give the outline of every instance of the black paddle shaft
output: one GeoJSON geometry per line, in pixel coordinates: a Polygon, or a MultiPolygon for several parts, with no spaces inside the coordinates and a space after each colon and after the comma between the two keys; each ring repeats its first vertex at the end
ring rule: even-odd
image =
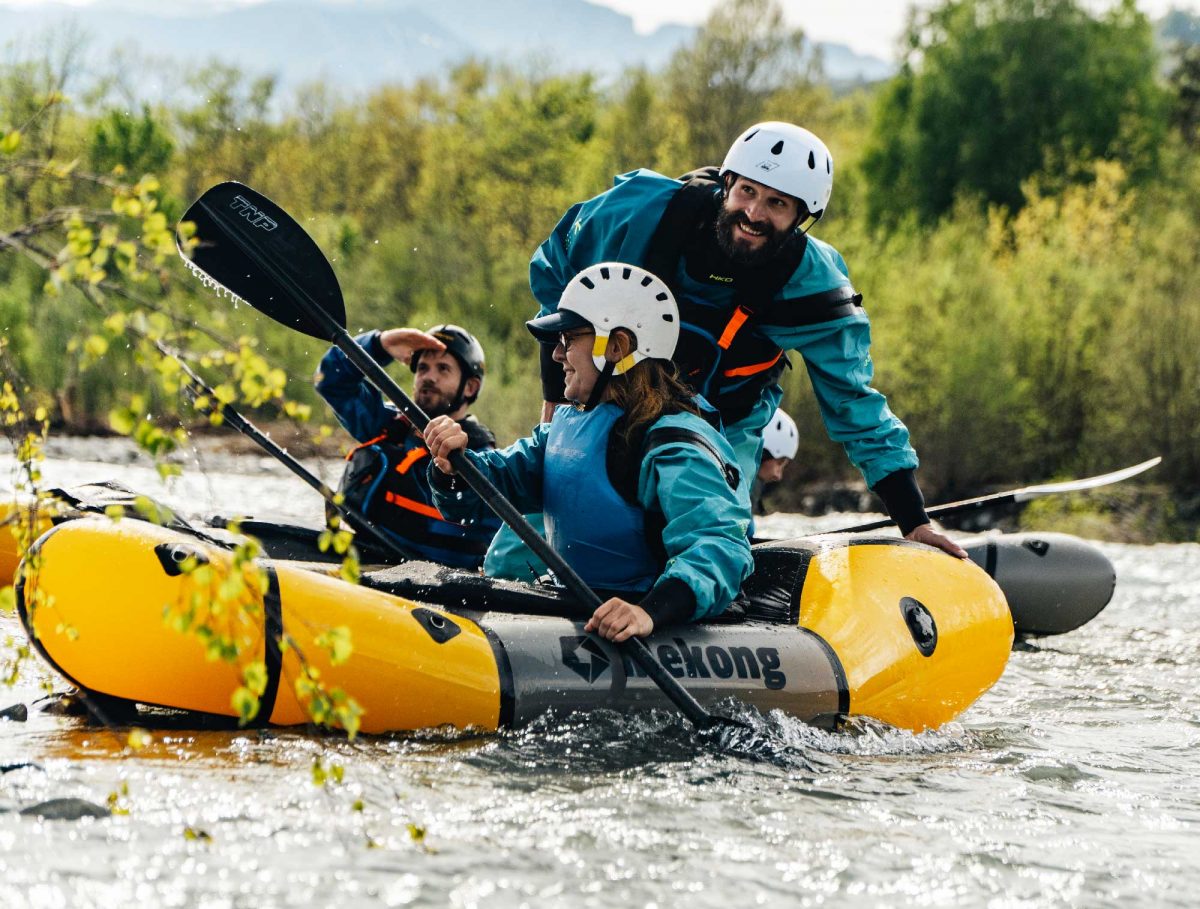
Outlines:
{"type": "MultiPolygon", "coordinates": [[[[321,340],[332,341],[350,360],[421,431],[430,419],[347,333],[343,298],[331,265],[305,231],[281,208],[249,187],[230,182],[210,188],[183,216],[196,225],[197,245],[183,256],[193,267],[280,323],[321,340]]],[[[555,574],[568,590],[592,611],[601,605],[600,599],[461,450],[448,459],[455,470],[482,499],[555,574]]],[[[707,712],[683,686],[655,659],[641,639],[634,637],[619,645],[693,724],[706,730],[719,721],[728,725],[745,725],[707,712]]]]}
{"type": "MultiPolygon", "coordinates": [[[[230,405],[226,404],[218,408],[197,408],[210,413],[217,412],[230,427],[251,439],[313,489],[346,520],[351,527],[371,538],[383,551],[390,552],[402,562],[418,558],[415,554],[402,547],[369,522],[367,518],[351,506],[339,502],[335,492],[230,405]]],[[[155,341],[160,353],[173,359],[179,364],[187,379],[189,386],[201,394],[217,399],[215,393],[185,361],[160,342],[155,341]]]]}

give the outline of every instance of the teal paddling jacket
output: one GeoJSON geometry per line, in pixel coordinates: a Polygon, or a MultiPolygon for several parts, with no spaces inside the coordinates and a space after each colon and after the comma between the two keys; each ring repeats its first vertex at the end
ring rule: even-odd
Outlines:
{"type": "MultiPolygon", "coordinates": [[[[899,472],[919,504],[921,497],[911,473],[919,464],[905,425],[889,410],[885,397],[871,386],[873,366],[870,354],[870,324],[860,305],[848,316],[816,324],[784,325],[760,324],[756,328],[780,349],[801,354],[827,430],[832,439],[841,444],[870,487],[882,493],[897,480],[876,488],[884,479],[899,472]]],[[[570,208],[530,261],[530,284],[543,314],[554,311],[565,286],[583,268],[604,260],[643,264],[653,234],[671,198],[684,183],[644,169],[617,176],[612,189],[570,208]]],[[[805,298],[851,287],[847,265],[835,248],[810,236],[802,260],[775,299],[803,307],[805,298]]],[[[769,385],[750,413],[725,426],[725,434],[736,453],[742,475],[753,479],[761,459],[762,431],[783,395],[778,385],[769,385]]],[[[733,293],[724,287],[698,282],[689,276],[681,260],[675,284],[686,294],[698,296],[712,305],[727,302],[732,310],[733,293]]],[[[908,493],[910,520],[900,522],[904,531],[926,520],[918,503],[914,512],[908,493]]]]}
{"type": "MultiPolygon", "coordinates": [[[[754,567],[747,534],[750,515],[742,476],[734,489],[711,452],[691,442],[674,439],[647,446],[637,476],[637,502],[643,511],[662,513],[661,539],[666,561],[641,604],[654,617],[656,625],[705,619],[725,611],[754,567]]],[[[470,451],[464,452],[518,510],[527,515],[544,511],[544,480],[547,471],[556,470],[556,449],[548,443],[554,422],[567,418],[570,407],[559,407],[551,424],[538,424],[532,435],[498,451],[470,451]]],[[[429,465],[435,505],[447,517],[467,520],[480,516],[487,507],[465,484],[429,465]]],[[[683,413],[661,417],[650,429],[683,429],[702,437],[726,464],[734,464],[734,454],[727,441],[700,417],[683,413]]],[[[570,514],[568,523],[574,534],[584,534],[594,524],[600,537],[606,516],[598,509],[595,515],[570,514]]],[[[588,574],[594,566],[583,560],[577,565],[568,546],[560,552],[587,583],[602,586],[588,574]]],[[[578,416],[599,422],[612,404],[578,416]]],[[[611,482],[602,470],[593,480],[610,488],[611,482]]],[[[597,503],[606,499],[598,494],[597,503]]]]}

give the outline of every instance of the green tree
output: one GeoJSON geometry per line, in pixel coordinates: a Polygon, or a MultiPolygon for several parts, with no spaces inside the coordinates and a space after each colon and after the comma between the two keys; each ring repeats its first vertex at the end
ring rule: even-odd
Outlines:
{"type": "Polygon", "coordinates": [[[111,110],[93,125],[89,155],[93,169],[103,174],[119,168],[122,173],[163,173],[172,159],[174,144],[167,130],[156,118],[147,105],[143,105],[140,115],[136,116],[125,110],[111,110]]]}
{"type": "Polygon", "coordinates": [[[1177,64],[1170,77],[1170,85],[1174,96],[1173,103],[1172,120],[1186,143],[1194,148],[1200,145],[1200,43],[1179,48],[1177,64]]]}
{"type": "Polygon", "coordinates": [[[1149,21],[1127,0],[1100,17],[1089,14],[1077,0],[948,0],[930,11],[916,14],[909,28],[909,60],[880,100],[869,149],[863,160],[873,216],[893,221],[910,211],[927,220],[947,212],[960,192],[1015,210],[1023,204],[1022,183],[1037,173],[1063,183],[1087,178],[1087,167],[1095,158],[1118,159],[1134,179],[1152,172],[1165,127],[1165,94],[1156,81],[1158,58],[1149,21]]]}
{"type": "Polygon", "coordinates": [[[779,0],[726,0],[712,11],[693,43],[675,53],[666,72],[667,100],[673,126],[678,132],[688,158],[685,168],[720,162],[731,141],[748,126],[760,119],[768,99],[779,90],[810,79],[815,71],[815,60],[807,53],[803,32],[785,24],[779,0]]]}
{"type": "Polygon", "coordinates": [[[598,150],[602,158],[597,162],[596,187],[602,186],[612,175],[643,167],[655,169],[659,166],[660,149],[666,138],[663,120],[662,102],[656,87],[657,79],[648,71],[639,68],[627,71],[600,113],[598,150]]]}
{"type": "Polygon", "coordinates": [[[194,106],[179,113],[177,119],[181,137],[182,196],[190,201],[219,179],[236,179],[250,183],[278,138],[268,119],[276,85],[273,77],[249,78],[236,67],[215,61],[188,76],[188,85],[200,99],[194,106]]]}

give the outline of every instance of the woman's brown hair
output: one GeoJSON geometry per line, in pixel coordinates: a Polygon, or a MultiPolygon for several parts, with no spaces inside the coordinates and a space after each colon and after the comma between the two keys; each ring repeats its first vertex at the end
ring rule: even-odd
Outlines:
{"type": "MultiPolygon", "coordinates": [[[[699,414],[699,410],[694,402],[692,391],[678,379],[676,366],[673,362],[659,359],[645,359],[620,376],[615,376],[610,382],[608,400],[626,412],[616,428],[624,454],[640,463],[640,448],[650,426],[662,416],[684,412],[699,414]]],[[[624,333],[624,329],[618,329],[614,336],[624,333]]],[[[637,340],[632,338],[631,349],[637,340]]]]}

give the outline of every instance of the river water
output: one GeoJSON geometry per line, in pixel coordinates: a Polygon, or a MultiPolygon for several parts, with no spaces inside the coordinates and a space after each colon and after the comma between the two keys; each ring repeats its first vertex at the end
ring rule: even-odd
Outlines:
{"type": "MultiPolygon", "coordinates": [[[[867,723],[840,733],[821,732],[773,715],[766,722],[804,758],[754,762],[715,749],[672,715],[548,717],[531,729],[488,737],[435,734],[355,741],[288,731],[203,733],[159,730],[140,751],[128,750],[126,734],[39,712],[35,701],[62,683],[36,663],[28,663],[13,689],[0,688],[0,709],[17,702],[30,705],[28,722],[0,722],[0,768],[25,764],[0,774],[0,906],[522,906],[668,907],[681,906],[1194,906],[1200,890],[1200,545],[1102,546],[1119,570],[1115,599],[1097,619],[1078,631],[1017,648],[1001,681],[954,724],[918,736],[867,723]],[[118,809],[111,817],[51,821],[18,814],[18,810],[54,798],[76,798],[118,809]],[[315,784],[314,761],[342,778],[315,784]]],[[[44,471],[52,485],[115,478],[188,511],[259,508],[302,518],[317,518],[321,501],[270,461],[205,454],[168,488],[120,442],[72,441],[53,449],[44,471]]],[[[843,525],[845,516],[815,520],[777,514],[765,522],[764,534],[794,535],[843,525]]],[[[24,638],[14,617],[0,615],[0,637],[24,638]]],[[[0,460],[0,483],[12,463],[0,460]]]]}

